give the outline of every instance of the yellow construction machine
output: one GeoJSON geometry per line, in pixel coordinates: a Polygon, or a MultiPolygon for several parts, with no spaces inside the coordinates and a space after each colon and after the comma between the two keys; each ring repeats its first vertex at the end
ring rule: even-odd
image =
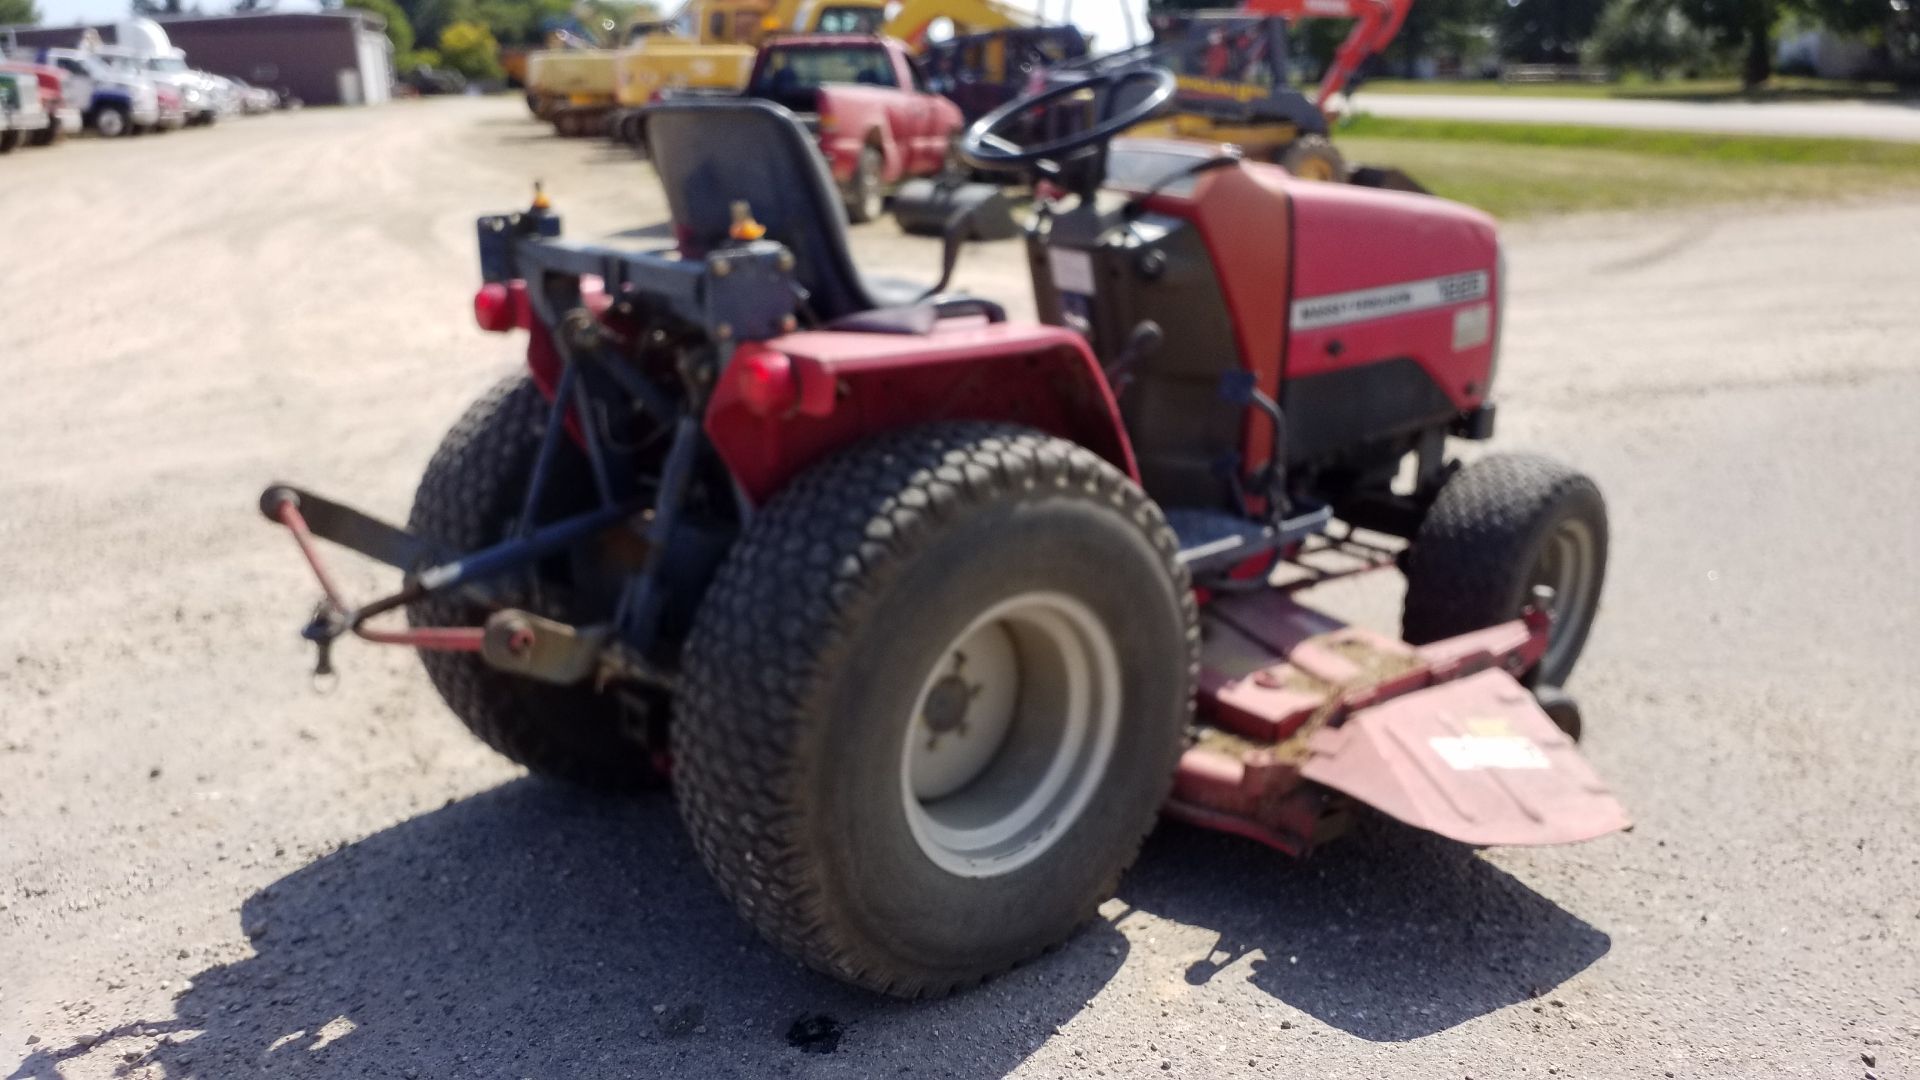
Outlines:
{"type": "Polygon", "coordinates": [[[889,0],[689,0],[673,18],[643,34],[632,35],[615,62],[613,94],[618,111],[606,126],[615,137],[638,145],[641,137],[637,111],[667,95],[685,93],[739,93],[744,90],[760,45],[776,34],[797,32],[870,34],[882,32],[889,0]]]}

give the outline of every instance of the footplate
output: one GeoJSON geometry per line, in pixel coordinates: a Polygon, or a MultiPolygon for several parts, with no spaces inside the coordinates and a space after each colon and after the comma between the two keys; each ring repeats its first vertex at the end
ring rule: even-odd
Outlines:
{"type": "Polygon", "coordinates": [[[1303,853],[1336,831],[1344,798],[1367,804],[1407,824],[1475,845],[1539,845],[1585,840],[1628,827],[1627,814],[1517,676],[1539,661],[1549,625],[1543,612],[1421,648],[1340,623],[1275,590],[1215,601],[1205,618],[1197,737],[1183,756],[1167,814],[1195,824],[1243,835],[1292,853],[1303,853]]]}

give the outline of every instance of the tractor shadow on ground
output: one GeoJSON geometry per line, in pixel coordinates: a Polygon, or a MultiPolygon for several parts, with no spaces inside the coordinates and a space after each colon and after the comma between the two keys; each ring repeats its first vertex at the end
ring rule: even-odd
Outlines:
{"type": "MultiPolygon", "coordinates": [[[[965,995],[917,1006],[854,990],[799,967],[760,941],[712,886],[664,792],[635,799],[600,798],[525,778],[411,819],[319,859],[255,893],[242,906],[241,922],[257,955],[202,971],[157,1030],[181,1032],[141,1060],[167,1078],[269,1075],[385,1077],[775,1077],[818,1074],[1001,1077],[1020,1063],[1099,992],[1125,960],[1128,941],[1109,924],[1099,923],[1055,955],[965,995]]],[[[42,1047],[44,1069],[29,1061],[15,1077],[57,1078],[63,1049],[42,1047]]]]}
{"type": "Polygon", "coordinates": [[[1215,946],[1186,969],[1188,983],[1205,984],[1254,952],[1249,981],[1293,1008],[1362,1039],[1389,1042],[1421,1038],[1549,992],[1608,953],[1610,938],[1465,847],[1365,812],[1351,834],[1305,860],[1290,859],[1244,840],[1166,822],[1157,832],[1119,893],[1130,908],[1219,933],[1215,946]]]}

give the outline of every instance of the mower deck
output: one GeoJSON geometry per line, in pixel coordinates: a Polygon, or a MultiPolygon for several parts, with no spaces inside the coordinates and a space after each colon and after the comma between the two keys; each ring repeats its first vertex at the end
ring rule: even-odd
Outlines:
{"type": "Polygon", "coordinates": [[[1182,758],[1167,814],[1197,825],[1229,831],[1298,855],[1335,834],[1343,822],[1337,794],[1368,804],[1407,824],[1474,845],[1541,845],[1588,840],[1629,826],[1624,810],[1562,732],[1511,673],[1532,666],[1545,643],[1546,618],[1539,614],[1419,648],[1341,623],[1300,603],[1288,589],[1265,589],[1213,600],[1204,617],[1197,738],[1182,758]]]}
{"type": "MultiPolygon", "coordinates": [[[[1358,566],[1332,571],[1294,555],[1288,565],[1305,573],[1296,584],[1214,596],[1205,607],[1196,738],[1181,759],[1166,814],[1189,823],[1245,836],[1292,854],[1304,854],[1342,827],[1341,795],[1371,806],[1407,824],[1474,845],[1546,845],[1586,840],[1629,827],[1624,809],[1514,674],[1537,664],[1547,641],[1548,617],[1535,610],[1511,622],[1419,647],[1334,620],[1295,599],[1300,588],[1384,565],[1384,554],[1349,537],[1321,540],[1305,555],[1357,558],[1358,566]]],[[[485,626],[380,631],[364,623],[424,594],[488,576],[551,547],[553,539],[608,525],[605,512],[585,515],[519,541],[424,572],[397,594],[357,608],[340,597],[312,541],[320,537],[401,569],[425,563],[432,547],[408,532],[307,492],[277,484],[262,496],[263,514],[292,531],[328,598],[306,635],[322,648],[317,675],[331,672],[326,652],[334,638],[350,632],[377,643],[477,653],[501,671],[559,682],[575,682],[619,665],[602,627],[571,627],[510,610],[497,613],[485,626]]],[[[1295,524],[1302,531],[1324,529],[1323,513],[1295,524]]]]}

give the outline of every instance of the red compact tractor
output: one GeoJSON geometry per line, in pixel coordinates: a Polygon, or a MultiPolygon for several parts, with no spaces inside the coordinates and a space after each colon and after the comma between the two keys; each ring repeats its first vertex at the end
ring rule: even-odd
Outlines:
{"type": "Polygon", "coordinates": [[[1608,531],[1600,492],[1578,472],[1539,456],[1494,454],[1463,466],[1447,448],[1491,435],[1503,281],[1496,230],[1483,214],[1427,196],[1301,181],[1216,147],[1115,138],[1170,106],[1172,75],[1137,69],[1026,97],[980,120],[962,147],[975,167],[1024,171],[1062,194],[1039,207],[1028,238],[1041,322],[1013,322],[991,301],[870,281],[852,261],[840,195],[803,126],[776,104],[738,100],[667,102],[646,118],[677,241],[670,250],[565,241],[549,206],[479,220],[482,327],[529,332],[528,370],[475,403],[431,459],[405,530],[283,484],[266,490],[261,509],[295,534],[327,592],[306,631],[322,654],[342,635],[415,646],[450,708],[484,741],[536,772],[616,788],[670,774],[696,847],[724,891],[768,940],[819,970],[880,992],[917,997],[963,987],[1041,953],[1094,914],[1161,813],[1300,853],[1331,837],[1354,802],[1471,845],[1564,843],[1622,829],[1625,814],[1575,750],[1579,714],[1560,687],[1575,663],[1599,602],[1608,531]],[[1316,581],[1397,564],[1407,579],[1402,639],[1341,625],[1302,598],[1316,581]],[[340,543],[405,573],[399,592],[355,607],[330,583],[314,538],[340,543]],[[1056,110],[1080,127],[1036,146],[1008,134],[1063,130],[1032,118],[1056,110]]]}

